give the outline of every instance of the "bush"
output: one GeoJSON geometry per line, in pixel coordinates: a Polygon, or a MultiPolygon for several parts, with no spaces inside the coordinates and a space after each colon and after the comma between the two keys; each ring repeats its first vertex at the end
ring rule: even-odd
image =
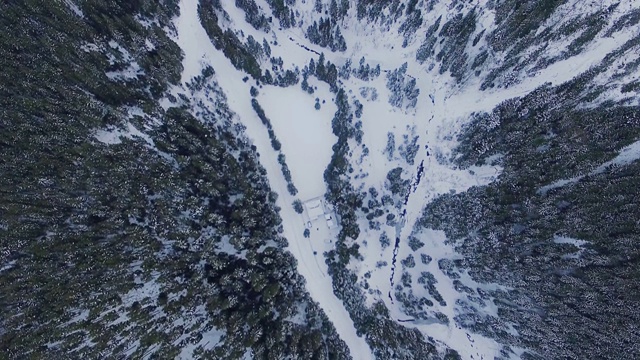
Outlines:
{"type": "Polygon", "coordinates": [[[281,148],[281,144],[275,137],[271,139],[271,144],[274,150],[279,151],[281,148]]]}
{"type": "Polygon", "coordinates": [[[287,188],[288,192],[293,196],[295,196],[297,193],[298,192],[296,187],[295,187],[292,182],[288,183],[287,188]]]}
{"type": "Polygon", "coordinates": [[[410,236],[409,239],[409,245],[412,250],[412,251],[416,251],[424,246],[425,244],[416,237],[414,236],[410,236]]]}
{"type": "Polygon", "coordinates": [[[380,236],[379,240],[383,249],[384,249],[389,246],[390,246],[390,240],[386,232],[383,232],[380,236]]]}

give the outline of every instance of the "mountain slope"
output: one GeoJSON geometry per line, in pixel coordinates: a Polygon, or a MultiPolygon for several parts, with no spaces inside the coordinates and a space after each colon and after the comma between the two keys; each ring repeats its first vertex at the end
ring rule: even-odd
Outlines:
{"type": "Polygon", "coordinates": [[[118,1],[66,0],[43,4],[36,1],[3,4],[2,143],[5,153],[3,166],[0,275],[2,314],[0,344],[9,358],[83,357],[184,358],[536,359],[633,358],[638,351],[638,198],[640,2],[556,0],[445,1],[245,0],[118,1]]]}

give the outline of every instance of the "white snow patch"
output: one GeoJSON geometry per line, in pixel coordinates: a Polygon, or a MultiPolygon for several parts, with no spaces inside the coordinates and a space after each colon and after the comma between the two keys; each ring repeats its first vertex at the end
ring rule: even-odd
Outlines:
{"type": "Polygon", "coordinates": [[[17,261],[16,260],[12,260],[4,265],[0,268],[0,272],[1,272],[12,269],[16,265],[17,261]]]}
{"type": "Polygon", "coordinates": [[[154,25],[159,26],[157,19],[150,19],[142,17],[139,13],[138,15],[135,16],[135,18],[145,29],[149,29],[150,28],[154,25]]]}
{"type": "MultiPolygon", "coordinates": [[[[446,315],[450,322],[447,326],[437,321],[415,322],[402,322],[406,326],[416,328],[425,334],[455,349],[463,359],[492,359],[499,355],[501,347],[496,341],[461,327],[454,319],[459,313],[457,301],[461,300],[467,302],[465,295],[456,291],[452,279],[439,269],[438,261],[442,259],[456,259],[460,257],[455,251],[451,245],[446,244],[446,237],[443,231],[427,229],[415,234],[426,244],[422,249],[412,254],[425,253],[432,257],[432,261],[427,266],[421,263],[419,256],[415,259],[417,265],[411,272],[415,273],[413,281],[415,282],[420,273],[424,271],[431,273],[437,281],[435,285],[447,305],[443,307],[434,301],[434,309],[446,315]]],[[[460,279],[464,284],[474,289],[481,288],[488,290],[503,289],[495,284],[479,284],[472,280],[468,274],[462,272],[460,279]]],[[[487,306],[483,308],[476,306],[477,313],[482,316],[497,316],[497,309],[491,301],[487,301],[487,306]]],[[[393,317],[397,319],[406,319],[407,315],[402,312],[399,302],[391,303],[385,299],[393,317]]],[[[400,249],[396,271],[396,275],[399,280],[402,271],[400,260],[412,252],[406,245],[400,249]]],[[[421,292],[427,294],[418,286],[413,286],[414,293],[419,296],[421,292]]]]}
{"type": "Polygon", "coordinates": [[[581,247],[589,242],[586,241],[577,239],[565,236],[561,236],[557,235],[559,236],[554,236],[554,240],[553,238],[554,243],[559,244],[571,244],[576,246],[577,247],[581,247]]]}
{"type": "Polygon", "coordinates": [[[328,86],[319,86],[314,96],[326,101],[318,111],[314,109],[314,97],[306,95],[296,86],[286,88],[274,87],[264,88],[258,99],[272,125],[276,136],[282,144],[282,152],[286,157],[287,166],[291,169],[293,182],[298,189],[300,198],[306,199],[323,195],[326,191],[326,187],[323,174],[331,159],[332,153],[331,145],[336,142],[336,137],[332,134],[331,121],[337,108],[331,100],[331,95],[328,86]]]}
{"type": "Polygon", "coordinates": [[[158,351],[160,348],[160,344],[159,344],[155,343],[157,344],[153,344],[148,348],[146,349],[142,357],[142,359],[150,359],[154,353],[158,351]]]}
{"type": "Polygon", "coordinates": [[[553,242],[557,244],[570,244],[580,249],[584,249],[584,245],[588,244],[588,242],[583,240],[573,238],[565,236],[560,236],[558,235],[553,237],[553,242]]]}
{"type": "MultiPolygon", "coordinates": [[[[627,165],[639,159],[640,159],[640,140],[639,140],[621,149],[618,155],[613,159],[602,164],[588,174],[589,175],[595,175],[603,173],[612,167],[618,167],[627,165]]],[[[580,175],[571,178],[558,180],[548,185],[546,185],[537,190],[537,193],[543,195],[551,190],[576,183],[585,177],[587,175],[580,175]]]]}
{"type": "MultiPolygon", "coordinates": [[[[150,136],[142,132],[130,123],[126,123],[126,129],[111,127],[104,129],[100,129],[95,132],[94,136],[98,141],[108,145],[116,145],[122,143],[122,137],[134,140],[137,138],[141,139],[146,143],[146,147],[154,151],[168,163],[178,168],[178,164],[173,156],[165,152],[159,150],[150,136]]],[[[140,114],[133,112],[129,112],[129,118],[140,114]]]]}
{"type": "MultiPolygon", "coordinates": [[[[127,49],[122,46],[117,42],[111,39],[108,44],[111,49],[117,50],[120,54],[121,61],[128,64],[128,66],[121,70],[113,71],[109,71],[105,73],[108,78],[115,81],[117,80],[124,81],[134,79],[141,75],[144,75],[144,72],[138,63],[134,59],[127,49]]],[[[111,53],[107,53],[106,55],[111,65],[115,65],[119,59],[111,53]]],[[[90,51],[96,49],[95,44],[92,48],[88,43],[83,50],[86,51],[90,51]]]]}
{"type": "Polygon", "coordinates": [[[80,49],[87,53],[94,52],[98,52],[102,49],[97,44],[93,43],[85,43],[80,46],[80,49]]]}
{"type": "Polygon", "coordinates": [[[546,185],[537,190],[538,195],[539,194],[544,195],[550,191],[551,190],[569,185],[576,183],[581,180],[584,176],[583,174],[582,176],[578,176],[567,179],[563,179],[556,181],[552,184],[546,185]]]}
{"type": "Polygon", "coordinates": [[[72,12],[76,15],[81,18],[84,18],[84,15],[81,9],[71,0],[64,0],[65,3],[72,12]]]}
{"type": "Polygon", "coordinates": [[[63,341],[61,340],[60,340],[53,342],[49,342],[44,345],[48,348],[46,349],[56,349],[60,347],[63,343],[63,341]]]}
{"type": "Polygon", "coordinates": [[[610,167],[616,167],[628,165],[637,160],[640,159],[640,140],[639,140],[621,149],[618,155],[613,159],[601,165],[590,174],[599,174],[604,172],[610,167]]]}
{"type": "Polygon", "coordinates": [[[86,309],[77,309],[75,314],[71,319],[64,324],[66,326],[72,324],[81,322],[87,320],[90,313],[90,310],[86,309]]]}
{"type": "Polygon", "coordinates": [[[137,79],[139,76],[144,75],[144,72],[137,62],[132,61],[126,69],[115,71],[109,71],[104,74],[111,80],[126,80],[137,79]]]}
{"type": "Polygon", "coordinates": [[[152,51],[156,49],[156,47],[149,39],[145,39],[145,46],[147,50],[148,51],[152,51]]]}
{"type": "Polygon", "coordinates": [[[180,354],[178,355],[178,359],[183,359],[185,360],[194,358],[194,351],[198,348],[202,348],[202,350],[208,350],[212,349],[221,342],[222,337],[225,336],[225,332],[217,329],[214,327],[210,329],[202,332],[202,337],[200,341],[194,344],[187,342],[186,346],[182,348],[180,354]]]}
{"type": "Polygon", "coordinates": [[[123,136],[126,136],[126,132],[120,129],[113,129],[107,130],[101,129],[96,132],[95,137],[100,142],[111,145],[115,144],[119,144],[122,142],[120,138],[123,136]]]}
{"type": "MultiPolygon", "coordinates": [[[[131,306],[135,301],[141,301],[145,299],[150,299],[155,302],[160,292],[160,285],[157,281],[160,275],[158,272],[154,272],[151,279],[148,281],[140,282],[141,286],[137,286],[122,296],[123,307],[127,308],[131,306]]],[[[138,282],[139,278],[137,275],[135,281],[138,282]]]]}
{"type": "Polygon", "coordinates": [[[148,135],[143,133],[130,123],[126,123],[126,129],[113,128],[103,129],[98,130],[94,135],[97,140],[103,143],[110,145],[119,144],[122,142],[121,137],[123,137],[131,139],[140,138],[148,144],[153,144],[152,139],[148,135]]]}
{"type": "Polygon", "coordinates": [[[131,357],[137,350],[140,346],[140,340],[136,340],[133,344],[129,345],[129,347],[123,352],[126,357],[131,357]]]}

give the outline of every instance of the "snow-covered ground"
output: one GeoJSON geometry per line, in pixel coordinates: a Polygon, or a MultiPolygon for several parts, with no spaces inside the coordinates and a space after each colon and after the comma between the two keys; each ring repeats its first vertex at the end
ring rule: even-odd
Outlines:
{"type": "MultiPolygon", "coordinates": [[[[176,40],[185,53],[182,80],[183,84],[199,74],[204,66],[211,65],[216,72],[215,79],[227,95],[229,107],[237,116],[236,120],[246,126],[246,133],[252,139],[260,154],[261,163],[266,168],[271,188],[280,195],[277,201],[283,221],[284,235],[289,240],[289,249],[298,262],[298,271],[306,279],[306,287],[314,300],[318,302],[334,325],[340,338],[345,341],[354,359],[372,359],[373,355],[364,339],[358,336],[352,321],[342,302],[335,297],[331,280],[322,253],[332,245],[325,240],[332,238],[331,230],[318,223],[309,239],[304,237],[305,224],[303,215],[296,213],[291,205],[294,199],[287,191],[287,184],[281,172],[276,153],[272,148],[267,130],[251,107],[250,84],[242,81],[244,74],[235,69],[227,58],[214,48],[199,21],[197,12],[198,0],[180,0],[180,15],[175,21],[177,32],[176,40]]],[[[313,145],[306,150],[296,148],[303,140],[290,140],[291,134],[297,134],[308,140],[310,135],[323,136],[329,149],[334,141],[331,137],[330,120],[320,116],[306,116],[298,121],[313,121],[315,132],[305,134],[303,127],[291,129],[286,122],[295,118],[296,114],[304,115],[306,109],[313,114],[313,100],[301,91],[297,93],[264,86],[260,91],[265,101],[266,114],[278,131],[288,131],[287,141],[282,141],[286,157],[293,159],[290,165],[293,179],[301,194],[312,196],[322,195],[323,189],[322,171],[328,163],[327,152],[313,145]],[[313,161],[304,161],[305,154],[313,157],[313,161]],[[311,154],[316,150],[320,154],[311,154]]],[[[282,46],[288,46],[282,53],[299,53],[300,48],[294,44],[282,42],[282,46]]],[[[238,21],[237,28],[248,29],[248,24],[238,21]]],[[[325,117],[332,106],[325,106],[325,117]]],[[[284,140],[283,134],[275,133],[284,140]]]]}
{"type": "Polygon", "coordinates": [[[563,256],[564,259],[575,259],[579,258],[585,250],[585,245],[590,244],[586,241],[582,240],[564,236],[560,236],[556,235],[558,236],[554,236],[553,241],[556,244],[568,244],[578,249],[576,251],[563,256]]]}
{"type": "MultiPolygon", "coordinates": [[[[424,206],[442,193],[464,191],[472,186],[488,184],[499,177],[501,168],[496,166],[473,167],[467,170],[458,169],[447,162],[457,144],[456,137],[473,112],[488,112],[505,100],[525,95],[545,84],[558,85],[599,64],[608,53],[617,48],[637,34],[633,29],[616,33],[609,37],[599,37],[580,54],[540,70],[507,89],[500,88],[479,92],[480,78],[468,81],[464,87],[458,87],[446,73],[441,75],[414,60],[419,41],[401,50],[402,37],[394,30],[383,29],[363,22],[349,22],[350,31],[343,31],[349,47],[348,56],[356,63],[363,55],[369,64],[380,65],[383,70],[392,70],[407,62],[407,75],[414,77],[421,92],[415,109],[404,110],[391,107],[387,101],[391,94],[386,87],[385,73],[375,80],[367,82],[354,78],[343,80],[343,85],[355,99],[364,104],[363,117],[363,142],[370,154],[359,160],[362,152],[355,149],[352,164],[357,163],[354,181],[355,187],[383,189],[387,172],[397,166],[403,167],[403,178],[415,181],[419,164],[424,163],[424,172],[417,187],[396,215],[406,214],[402,217],[403,227],[382,225],[380,231],[368,229],[368,221],[360,221],[360,229],[367,229],[361,236],[360,249],[365,261],[352,260],[351,267],[361,279],[370,276],[366,281],[370,287],[369,303],[382,299],[396,320],[408,319],[399,302],[393,300],[395,290],[391,286],[389,278],[393,272],[393,283],[399,283],[402,272],[400,261],[413,253],[405,241],[413,234],[426,244],[422,249],[434,260],[424,267],[416,256],[416,267],[410,271],[415,281],[421,271],[427,271],[434,275],[437,287],[447,306],[435,305],[435,309],[449,317],[450,324],[403,322],[402,325],[415,327],[427,335],[456,349],[463,358],[492,359],[499,354],[500,347],[495,341],[461,328],[453,319],[459,311],[457,301],[465,297],[455,290],[451,279],[438,268],[438,260],[459,258],[451,245],[447,245],[444,233],[431,231],[415,231],[415,221],[421,217],[424,206]],[[418,136],[419,149],[413,165],[409,165],[396,154],[390,161],[384,151],[389,133],[394,134],[396,149],[403,144],[403,135],[418,136]],[[363,87],[375,88],[379,98],[375,100],[358,95],[363,87]],[[392,245],[384,249],[377,239],[383,231],[391,238],[392,245]],[[400,239],[395,270],[391,266],[394,249],[393,243],[396,236],[400,239]],[[387,266],[376,266],[382,261],[387,261],[387,266]]],[[[472,288],[492,289],[496,285],[475,283],[467,274],[460,274],[463,284],[472,288]]],[[[496,308],[489,304],[477,311],[486,316],[497,316],[496,308]]],[[[481,12],[481,22],[488,28],[493,22],[493,13],[481,12]]],[[[326,54],[328,59],[338,64],[343,63],[344,54],[326,54]]],[[[623,151],[625,162],[635,157],[632,148],[623,151]]],[[[446,12],[447,8],[435,8],[433,18],[446,12]]],[[[421,289],[414,286],[412,292],[420,297],[421,289]]],[[[514,358],[518,356],[519,349],[512,349],[514,358]]],[[[511,333],[518,335],[514,328],[506,328],[511,333]]]]}
{"type": "MultiPolygon", "coordinates": [[[[393,318],[400,321],[409,318],[403,311],[400,303],[393,300],[395,291],[388,280],[392,273],[391,264],[394,250],[393,243],[396,236],[400,239],[393,281],[397,285],[402,274],[400,261],[413,252],[407,245],[408,236],[412,234],[416,220],[422,216],[423,207],[439,195],[452,191],[460,192],[476,185],[483,185],[495,180],[502,169],[496,166],[473,167],[467,170],[462,170],[436,160],[437,153],[448,159],[457,144],[455,139],[468,115],[477,108],[466,96],[452,96],[447,99],[449,87],[441,85],[429,74],[424,74],[421,81],[421,92],[416,109],[408,112],[391,107],[387,101],[389,93],[384,84],[384,76],[367,85],[377,88],[380,96],[376,101],[361,100],[364,104],[363,121],[364,143],[370,150],[369,156],[365,157],[358,171],[367,175],[356,182],[363,184],[365,189],[371,186],[383,190],[387,172],[397,166],[405,168],[403,177],[416,181],[419,163],[423,163],[424,171],[419,182],[408,198],[408,202],[397,215],[405,211],[404,224],[398,232],[397,226],[383,225],[380,231],[368,229],[368,221],[361,221],[360,228],[365,229],[363,237],[368,243],[360,248],[365,260],[360,265],[355,263],[353,267],[362,279],[367,272],[371,275],[368,281],[370,288],[381,292],[370,296],[370,302],[381,299],[389,309],[393,318]],[[384,152],[388,133],[394,134],[397,149],[402,144],[404,134],[414,134],[418,136],[419,149],[413,165],[408,165],[397,153],[390,162],[384,152]],[[381,231],[387,231],[393,245],[383,250],[378,240],[381,231]],[[389,265],[385,267],[377,267],[378,261],[386,261],[389,265]],[[429,94],[438,100],[430,102],[429,94]]],[[[462,297],[454,288],[451,280],[438,267],[438,259],[454,259],[458,256],[450,245],[445,244],[446,237],[443,232],[426,231],[415,234],[425,244],[424,252],[433,258],[429,266],[423,266],[417,256],[414,280],[418,278],[421,271],[427,271],[433,274],[437,281],[437,287],[447,305],[443,307],[436,305],[436,309],[446,315],[450,321],[449,326],[433,322],[402,322],[403,326],[416,327],[425,334],[456,349],[465,360],[473,356],[482,359],[492,359],[499,354],[500,347],[495,341],[468,331],[455,324],[454,318],[457,312],[456,300],[462,297]]],[[[356,78],[346,85],[353,86],[354,90],[363,85],[356,78]]],[[[413,293],[418,296],[425,291],[414,287],[413,293]]],[[[469,277],[467,286],[477,285],[469,277]]],[[[478,92],[472,99],[481,99],[482,94],[478,92]]]]}
{"type": "Polygon", "coordinates": [[[336,110],[328,85],[324,83],[319,83],[314,94],[310,95],[303,93],[298,86],[285,88],[273,87],[264,87],[258,97],[260,103],[271,122],[276,135],[282,143],[282,151],[286,158],[286,163],[292,171],[293,182],[299,191],[298,197],[304,201],[315,197],[322,196],[326,191],[323,173],[330,161],[332,153],[331,144],[335,143],[336,139],[332,132],[331,125],[331,119],[336,110]],[[325,102],[318,111],[314,109],[315,97],[325,102]]]}
{"type": "MultiPolygon", "coordinates": [[[[399,282],[403,271],[407,271],[416,279],[422,271],[431,273],[436,281],[435,286],[444,300],[443,304],[435,304],[432,310],[447,315],[448,324],[436,321],[401,322],[457,350],[464,359],[492,359],[500,353],[500,346],[493,340],[462,328],[454,319],[461,311],[459,303],[466,297],[455,289],[452,279],[439,268],[438,260],[456,260],[458,256],[442,232],[419,228],[416,223],[422,215],[424,206],[441,194],[459,192],[495,181],[502,169],[492,164],[461,170],[449,161],[457,144],[456,138],[473,113],[488,112],[505,100],[525,95],[545,84],[559,85],[601,63],[607,54],[639,34],[637,27],[615,32],[610,37],[599,36],[578,54],[535,71],[529,71],[532,65],[521,70],[521,80],[509,87],[479,91],[482,77],[467,79],[464,85],[458,85],[450,76],[414,59],[422,40],[418,35],[402,47],[403,37],[397,30],[355,20],[355,9],[351,9],[342,28],[349,49],[343,53],[333,53],[309,43],[302,28],[278,29],[276,20],[268,34],[254,29],[244,21],[244,13],[230,1],[222,1],[222,6],[229,16],[223,25],[233,29],[240,38],[253,37],[259,42],[269,41],[273,57],[282,57],[284,69],[301,68],[323,51],[328,60],[339,66],[350,60],[356,68],[361,57],[372,67],[380,65],[382,74],[369,82],[353,78],[340,80],[340,86],[346,90],[352,105],[357,101],[365,105],[362,116],[363,146],[351,143],[354,188],[365,190],[372,187],[384,194],[387,173],[398,166],[403,169],[402,178],[411,180],[411,192],[404,204],[394,210],[399,224],[382,224],[379,230],[369,229],[368,221],[361,220],[360,250],[364,261],[353,259],[349,265],[362,282],[366,275],[370,289],[367,295],[367,302],[384,301],[394,319],[405,321],[408,317],[391,284],[399,282]],[[407,77],[415,78],[420,94],[415,108],[397,108],[389,105],[386,73],[400,67],[407,62],[407,77]],[[400,153],[416,137],[417,152],[412,164],[408,164],[400,153]],[[406,242],[413,235],[425,244],[419,252],[412,251],[406,242]],[[413,254],[417,265],[411,269],[403,269],[400,261],[413,254]],[[391,238],[392,246],[383,248],[378,239],[383,231],[391,238]],[[396,140],[392,155],[385,151],[389,133],[396,140]],[[433,259],[427,264],[420,263],[419,253],[427,254],[433,259]],[[393,273],[391,263],[395,250],[398,262],[393,273]],[[370,97],[371,89],[376,89],[377,99],[370,97]],[[400,239],[398,248],[394,250],[394,238],[400,239]],[[388,266],[378,266],[385,260],[388,266]]],[[[322,253],[333,248],[336,229],[330,229],[322,218],[312,222],[310,238],[303,237],[309,216],[296,213],[291,205],[296,198],[290,195],[265,127],[252,109],[249,88],[256,83],[241,81],[245,74],[235,69],[224,55],[213,47],[199,21],[197,13],[198,0],[180,0],[180,18],[175,21],[178,43],[185,52],[182,82],[186,83],[201,73],[203,66],[211,65],[216,71],[215,79],[226,94],[229,106],[256,146],[272,187],[278,193],[285,236],[289,241],[289,249],[298,261],[298,271],[306,278],[308,291],[327,314],[355,358],[368,359],[374,358],[364,339],[358,336],[343,303],[335,297],[322,253]]],[[[257,99],[270,120],[298,192],[297,197],[303,201],[324,196],[326,188],[322,174],[329,162],[336,139],[331,130],[331,121],[336,107],[328,86],[312,77],[308,81],[316,90],[313,96],[303,92],[298,85],[285,88],[263,85],[258,87],[257,99]],[[321,102],[320,110],[313,108],[317,97],[321,102]]],[[[596,169],[594,173],[603,172],[607,166],[627,164],[640,158],[640,147],[637,142],[621,151],[619,156],[596,169]]],[[[318,15],[313,13],[314,0],[296,4],[299,20],[309,25],[318,15]]],[[[494,13],[482,8],[474,36],[483,30],[489,32],[494,25],[494,13]]],[[[439,15],[450,16],[447,2],[441,2],[425,16],[425,24],[430,25],[439,15]]],[[[458,274],[463,284],[474,289],[496,290],[497,285],[477,283],[465,272],[458,274]]],[[[119,141],[119,137],[135,135],[135,128],[125,133],[120,130],[96,135],[100,140],[107,142],[119,141]]],[[[563,12],[569,13],[584,4],[577,0],[566,3],[550,21],[561,21],[563,12]]],[[[475,309],[484,316],[498,316],[495,306],[490,302],[475,309]]],[[[571,37],[550,45],[559,54],[571,37]]],[[[575,178],[549,185],[544,191],[580,180],[575,178]]],[[[256,0],[266,16],[271,16],[269,7],[264,0],[256,0]]],[[[466,49],[471,58],[477,54],[485,39],[476,47],[466,49]]],[[[421,286],[412,286],[415,296],[427,295],[421,286]]],[[[605,73],[602,83],[607,82],[614,72],[605,73]]],[[[517,331],[507,325],[507,331],[517,337],[517,331]]],[[[609,21],[609,27],[620,15],[614,14],[609,21]]],[[[515,358],[519,353],[519,349],[513,349],[515,358]]]]}

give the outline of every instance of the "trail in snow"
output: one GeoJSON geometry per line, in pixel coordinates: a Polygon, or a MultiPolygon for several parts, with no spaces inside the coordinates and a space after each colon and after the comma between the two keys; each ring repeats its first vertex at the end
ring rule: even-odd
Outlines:
{"type": "Polygon", "coordinates": [[[291,37],[289,37],[289,40],[293,42],[298,46],[302,48],[307,51],[317,55],[321,55],[321,53],[315,50],[311,49],[305,45],[301,44],[296,41],[291,37]]]}
{"type": "MultiPolygon", "coordinates": [[[[176,41],[184,51],[182,82],[185,83],[195,76],[200,75],[202,68],[210,64],[216,72],[215,77],[220,86],[228,96],[228,106],[237,116],[236,120],[246,126],[246,133],[253,141],[261,155],[261,164],[265,167],[271,187],[280,195],[277,201],[283,221],[284,235],[289,241],[289,250],[297,260],[297,270],[306,279],[306,287],[313,299],[317,301],[335,327],[340,338],[345,341],[353,358],[367,360],[374,358],[364,338],[358,336],[352,321],[342,302],[334,296],[331,278],[327,276],[327,265],[323,262],[318,262],[314,252],[320,250],[318,256],[324,251],[323,244],[328,247],[329,241],[334,234],[325,225],[324,228],[317,224],[317,231],[313,231],[310,240],[303,237],[305,226],[302,216],[296,213],[291,205],[294,199],[287,191],[287,184],[281,172],[276,153],[271,147],[271,142],[263,125],[252,108],[249,93],[251,84],[241,81],[245,74],[235,69],[227,58],[214,48],[199,20],[197,10],[199,0],[180,0],[180,15],[175,21],[177,32],[176,41]]],[[[273,53],[284,52],[305,59],[298,51],[305,51],[296,49],[279,49],[279,46],[273,46],[273,53]]],[[[251,29],[243,22],[236,26],[250,33],[251,29]]],[[[301,169],[291,168],[294,178],[301,169]]],[[[296,185],[303,188],[306,184],[300,183],[296,185]]],[[[299,96],[307,95],[300,92],[299,96]]],[[[268,92],[267,88],[261,91],[268,92]]]]}

